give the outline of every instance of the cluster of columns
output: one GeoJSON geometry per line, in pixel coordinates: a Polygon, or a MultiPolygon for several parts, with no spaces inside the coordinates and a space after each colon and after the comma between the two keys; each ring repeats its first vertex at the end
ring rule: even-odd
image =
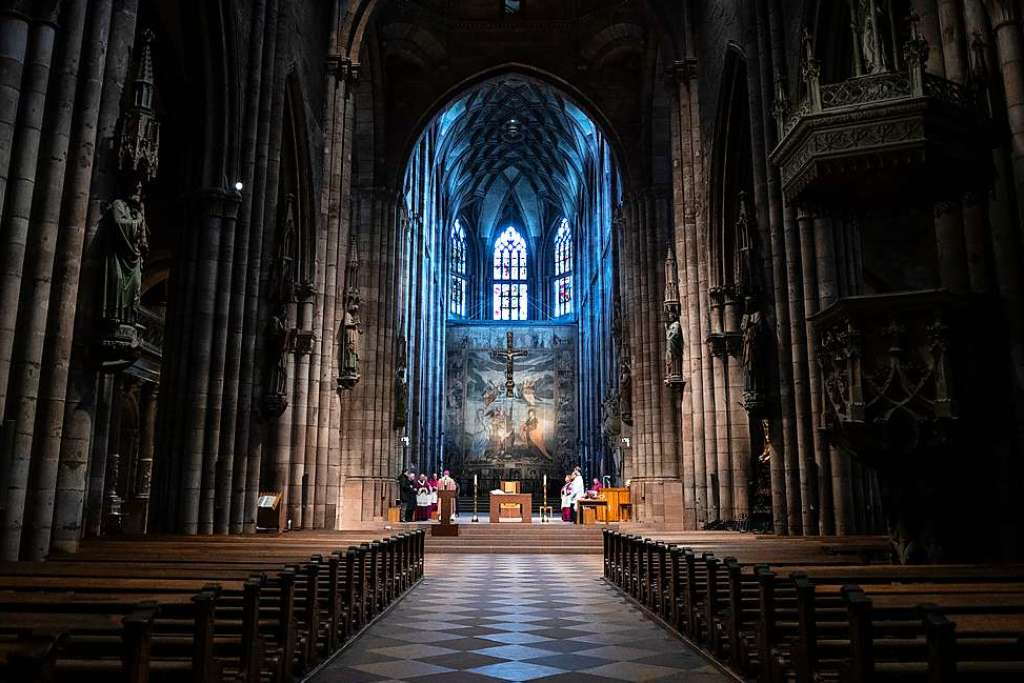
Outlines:
{"type": "Polygon", "coordinates": [[[841,534],[874,527],[878,493],[871,480],[825,440],[822,422],[822,402],[814,338],[809,318],[842,296],[858,293],[861,274],[857,221],[811,207],[788,205],[782,197],[778,172],[766,155],[776,143],[770,103],[786,72],[781,12],[776,3],[751,3],[742,8],[747,103],[749,118],[753,211],[750,217],[756,234],[757,294],[753,304],[745,304],[739,283],[722,281],[718,260],[737,258],[720,252],[705,199],[708,188],[722,178],[709,179],[704,151],[697,61],[693,54],[673,66],[670,83],[676,101],[672,123],[674,242],[683,324],[688,336],[682,363],[687,384],[674,413],[681,441],[684,523],[690,528],[717,521],[741,521],[752,512],[753,466],[759,455],[768,457],[773,528],[778,534],[841,534]],[[741,318],[747,305],[754,305],[766,318],[774,337],[769,343],[776,360],[763,370],[777,389],[759,409],[745,404],[746,369],[743,364],[741,318]],[[854,517],[853,510],[870,511],[854,517]]]}
{"type": "Polygon", "coordinates": [[[334,528],[338,521],[343,461],[339,426],[344,416],[338,388],[340,324],[344,316],[346,265],[351,255],[349,197],[353,86],[358,71],[338,55],[328,59],[324,89],[328,127],[324,139],[323,171],[318,206],[303,205],[297,236],[287,237],[285,222],[296,219],[289,202],[303,202],[308,195],[283,161],[287,134],[305,145],[305,130],[297,127],[295,112],[305,105],[292,99],[288,25],[280,0],[262,0],[254,10],[237,178],[243,190],[211,188],[197,193],[186,239],[173,272],[164,368],[165,394],[185,399],[161,403],[159,447],[153,517],[164,530],[193,534],[254,533],[260,487],[280,494],[287,525],[294,529],[334,528]],[[286,301],[273,301],[276,261],[284,257],[293,263],[286,301]],[[309,252],[285,253],[293,244],[312,244],[309,252]],[[270,333],[275,314],[283,329],[270,333]],[[283,368],[283,378],[273,374],[277,367],[283,368]],[[298,196],[283,196],[286,188],[298,196]]]}
{"type": "Polygon", "coordinates": [[[398,356],[401,338],[406,329],[405,290],[408,280],[410,220],[402,197],[388,187],[353,188],[353,218],[360,227],[353,240],[360,256],[359,283],[362,303],[360,314],[363,326],[361,379],[346,398],[341,446],[342,472],[341,492],[346,504],[341,511],[341,527],[352,528],[386,519],[388,510],[398,496],[395,476],[403,457],[401,433],[395,429],[396,373],[401,362],[398,356]]]}
{"type": "Polygon", "coordinates": [[[580,451],[579,462],[590,463],[594,476],[610,476],[612,482],[617,482],[621,473],[616,467],[621,461],[621,425],[620,397],[618,393],[620,349],[616,348],[616,334],[622,332],[615,329],[616,311],[616,237],[613,232],[614,189],[618,181],[608,144],[598,132],[595,154],[588,160],[579,213],[575,219],[574,237],[578,262],[574,264],[574,300],[578,323],[578,378],[580,451]]]}
{"type": "Polygon", "coordinates": [[[87,340],[71,341],[83,326],[75,320],[89,315],[92,286],[99,264],[95,242],[102,206],[118,192],[113,181],[113,141],[135,33],[137,0],[83,0],[64,2],[0,3],[0,59],[4,81],[0,85],[0,270],[0,409],[3,419],[0,498],[3,502],[0,553],[3,559],[37,559],[77,538],[81,531],[91,464],[89,416],[96,410],[97,374],[86,361],[87,340]],[[71,386],[84,388],[82,394],[70,394],[71,386]]]}
{"type": "Polygon", "coordinates": [[[405,200],[411,214],[405,254],[411,256],[404,265],[410,287],[404,301],[406,326],[403,334],[408,346],[408,395],[405,434],[407,441],[403,466],[410,466],[421,472],[441,473],[442,465],[442,441],[444,401],[444,387],[447,299],[447,274],[443,264],[448,264],[449,230],[454,218],[444,211],[441,174],[436,172],[440,129],[435,124],[425,132],[411,155],[405,176],[405,200]]]}
{"type": "Polygon", "coordinates": [[[683,488],[680,473],[680,396],[678,391],[665,383],[665,321],[662,309],[665,289],[664,264],[671,224],[672,197],[665,187],[654,187],[638,191],[623,199],[617,227],[621,253],[619,286],[624,332],[629,339],[633,425],[630,434],[631,447],[627,475],[630,481],[631,496],[637,521],[673,525],[683,524],[683,488]]]}

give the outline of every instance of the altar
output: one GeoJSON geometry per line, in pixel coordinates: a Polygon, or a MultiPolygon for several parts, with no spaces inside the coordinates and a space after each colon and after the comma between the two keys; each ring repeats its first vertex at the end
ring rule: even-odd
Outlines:
{"type": "Polygon", "coordinates": [[[493,524],[500,524],[502,517],[502,508],[516,507],[518,512],[519,522],[524,523],[532,523],[532,498],[531,494],[513,493],[496,493],[492,492],[490,495],[490,522],[493,524]]]}

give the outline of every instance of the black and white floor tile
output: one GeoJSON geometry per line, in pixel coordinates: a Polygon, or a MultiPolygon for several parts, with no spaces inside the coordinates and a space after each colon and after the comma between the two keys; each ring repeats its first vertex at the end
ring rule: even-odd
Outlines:
{"type": "Polygon", "coordinates": [[[488,555],[428,555],[425,581],[313,678],[313,683],[362,683],[392,681],[463,683],[493,681],[681,681],[707,683],[729,680],[705,659],[644,614],[602,580],[600,556],[488,555]]]}

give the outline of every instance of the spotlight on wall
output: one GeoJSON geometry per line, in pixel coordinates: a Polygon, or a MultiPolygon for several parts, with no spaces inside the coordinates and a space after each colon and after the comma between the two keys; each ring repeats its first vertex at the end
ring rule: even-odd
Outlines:
{"type": "Polygon", "coordinates": [[[401,442],[403,446],[408,446],[410,442],[410,440],[408,436],[402,436],[401,438],[401,442]]]}
{"type": "Polygon", "coordinates": [[[244,186],[242,182],[241,181],[237,181],[234,186],[237,191],[242,191],[244,186]]]}
{"type": "Polygon", "coordinates": [[[631,443],[630,437],[624,436],[622,437],[621,438],[621,442],[624,448],[629,448],[631,443]]]}

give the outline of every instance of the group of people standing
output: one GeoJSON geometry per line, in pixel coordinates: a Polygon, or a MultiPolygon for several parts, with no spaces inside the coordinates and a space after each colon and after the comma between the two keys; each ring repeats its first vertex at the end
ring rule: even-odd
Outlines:
{"type": "Polygon", "coordinates": [[[584,497],[595,498],[603,488],[599,479],[593,478],[592,489],[586,490],[580,467],[576,466],[571,474],[566,474],[565,483],[561,490],[561,510],[563,522],[574,522],[577,511],[577,501],[584,497]]]}
{"type": "MultiPolygon", "coordinates": [[[[412,470],[407,470],[399,480],[400,498],[402,505],[402,521],[406,522],[417,521],[430,521],[438,510],[438,490],[445,490],[455,491],[458,487],[456,482],[452,479],[448,470],[444,470],[442,477],[438,478],[435,472],[428,478],[424,472],[417,476],[412,470]]],[[[455,513],[453,500],[453,518],[455,513]]]]}

